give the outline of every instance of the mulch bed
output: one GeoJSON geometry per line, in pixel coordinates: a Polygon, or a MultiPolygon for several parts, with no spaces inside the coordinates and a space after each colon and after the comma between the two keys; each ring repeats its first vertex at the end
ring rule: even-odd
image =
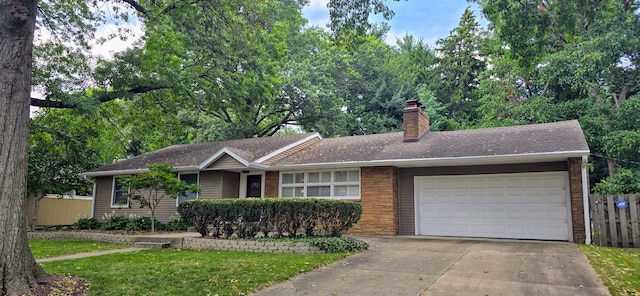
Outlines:
{"type": "Polygon", "coordinates": [[[50,275],[50,281],[40,285],[32,291],[32,295],[37,296],[82,296],[89,295],[89,284],[84,280],[76,276],[64,275],[50,275]]]}

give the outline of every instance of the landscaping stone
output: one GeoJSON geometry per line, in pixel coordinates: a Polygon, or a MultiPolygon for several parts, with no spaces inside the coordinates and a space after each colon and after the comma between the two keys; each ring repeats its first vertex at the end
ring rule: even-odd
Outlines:
{"type": "Polygon", "coordinates": [[[157,244],[163,245],[168,244],[173,248],[199,250],[239,251],[252,252],[287,253],[327,253],[317,247],[301,242],[285,242],[263,241],[210,239],[198,237],[194,237],[194,233],[179,233],[148,235],[132,235],[85,232],[63,231],[46,231],[44,232],[28,232],[29,239],[55,239],[78,240],[88,240],[107,243],[118,244],[141,247],[151,247],[158,248],[157,244]]]}

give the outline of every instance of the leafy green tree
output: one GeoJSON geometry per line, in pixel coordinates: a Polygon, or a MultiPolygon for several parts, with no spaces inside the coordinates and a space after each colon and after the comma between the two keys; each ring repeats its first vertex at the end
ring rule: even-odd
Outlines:
{"type": "Polygon", "coordinates": [[[81,194],[91,193],[91,183],[80,175],[82,173],[102,165],[98,151],[92,143],[93,139],[99,138],[99,132],[81,121],[78,116],[74,116],[75,110],[46,110],[31,120],[29,140],[28,173],[27,193],[35,198],[35,203],[31,226],[32,231],[36,224],[40,201],[49,193],[62,195],[68,192],[76,191],[81,194]]]}
{"type": "Polygon", "coordinates": [[[601,194],[635,194],[640,193],[640,182],[637,181],[640,180],[640,170],[636,169],[620,169],[616,175],[608,177],[602,180],[593,187],[593,192],[601,194]]]}
{"type": "Polygon", "coordinates": [[[405,81],[412,86],[435,84],[439,81],[439,74],[433,69],[437,63],[437,59],[433,49],[422,39],[416,39],[410,35],[404,35],[403,37],[396,40],[400,56],[398,58],[400,61],[402,69],[398,74],[403,81],[405,81]]]}
{"type": "Polygon", "coordinates": [[[176,198],[184,195],[188,193],[195,193],[200,191],[198,184],[189,185],[177,178],[171,167],[165,164],[149,165],[149,171],[130,177],[121,177],[119,180],[124,188],[128,190],[126,196],[128,199],[138,201],[141,208],[149,207],[151,215],[151,230],[155,232],[155,213],[162,200],[166,198],[176,198]]]}
{"type": "Polygon", "coordinates": [[[285,69],[286,75],[282,75],[282,107],[287,106],[292,112],[293,123],[310,132],[320,132],[324,137],[346,134],[345,128],[348,120],[348,115],[343,108],[346,104],[344,98],[340,97],[337,90],[338,83],[342,77],[349,75],[350,70],[348,65],[349,55],[345,49],[335,45],[332,41],[329,33],[316,27],[306,29],[293,41],[285,69]]]}
{"type": "MultiPolygon", "coordinates": [[[[261,127],[260,133],[268,136],[282,119],[278,110],[262,110],[273,100],[280,84],[276,74],[286,50],[282,37],[299,28],[277,20],[295,15],[283,13],[306,2],[288,1],[285,6],[279,1],[160,1],[152,0],[98,1],[0,0],[0,69],[0,142],[0,199],[0,233],[3,239],[0,249],[0,291],[9,296],[30,294],[30,289],[49,281],[47,274],[36,263],[29,249],[24,218],[27,184],[29,106],[91,109],[102,103],[120,99],[130,99],[141,94],[156,93],[158,97],[189,98],[196,106],[230,122],[243,124],[249,122],[261,127]],[[108,67],[100,63],[105,71],[94,71],[95,60],[88,52],[96,29],[108,23],[132,20],[144,23],[146,31],[141,45],[126,53],[131,63],[113,64],[108,67]],[[225,114],[225,108],[236,103],[238,112],[225,114]],[[37,25],[40,39],[34,48],[34,33],[37,25]],[[31,97],[32,83],[34,89],[43,95],[31,97]],[[136,59],[139,54],[149,55],[144,59],[136,59]],[[197,52],[198,48],[206,48],[205,54],[197,52]],[[220,99],[223,93],[229,100],[220,99]]],[[[381,0],[330,0],[345,3],[366,3],[365,8],[356,10],[363,13],[384,8],[381,0]]],[[[131,33],[125,29],[109,37],[129,38],[131,33]]],[[[368,19],[358,18],[356,23],[368,19]]]]}
{"type": "Polygon", "coordinates": [[[485,34],[476,19],[471,8],[467,7],[463,13],[458,26],[451,31],[448,37],[438,40],[436,50],[438,54],[437,68],[439,83],[435,87],[436,95],[444,105],[446,116],[461,127],[470,126],[472,122],[477,121],[476,109],[479,105],[476,91],[479,83],[479,75],[486,67],[486,58],[483,54],[482,42],[485,34]]]}
{"type": "MultiPolygon", "coordinates": [[[[370,18],[371,14],[380,14],[385,20],[389,20],[394,16],[394,12],[384,4],[385,0],[330,0],[327,5],[331,22],[329,26],[334,35],[340,37],[354,32],[359,35],[365,35],[371,28],[370,18]]],[[[398,2],[401,0],[392,0],[398,2]]]]}
{"type": "Polygon", "coordinates": [[[482,104],[483,123],[498,124],[504,123],[501,119],[518,123],[542,122],[572,119],[580,120],[592,151],[601,157],[594,158],[594,170],[591,175],[593,184],[608,175],[613,176],[619,168],[631,168],[633,159],[627,159],[636,144],[636,127],[627,125],[618,114],[627,101],[638,93],[640,80],[638,67],[640,47],[640,24],[637,1],[548,1],[528,2],[505,0],[479,1],[495,35],[494,54],[490,56],[493,69],[484,73],[480,88],[482,104]]]}

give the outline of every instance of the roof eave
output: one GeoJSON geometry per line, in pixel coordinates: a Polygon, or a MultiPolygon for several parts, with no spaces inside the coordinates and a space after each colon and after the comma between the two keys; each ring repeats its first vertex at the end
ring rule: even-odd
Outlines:
{"type": "Polygon", "coordinates": [[[293,170],[316,169],[326,169],[340,167],[361,167],[384,166],[405,167],[403,168],[416,167],[460,166],[483,165],[493,165],[515,163],[527,163],[544,162],[561,161],[570,158],[588,156],[590,152],[589,150],[578,150],[574,151],[565,151],[559,152],[537,153],[479,156],[459,157],[435,158],[382,160],[362,161],[334,162],[328,163],[316,163],[274,166],[270,170],[293,170]]]}
{"type": "MultiPolygon", "coordinates": [[[[81,174],[82,176],[93,177],[107,176],[128,175],[138,174],[150,171],[147,167],[142,169],[134,169],[118,170],[100,171],[86,172],[81,174]]],[[[181,166],[177,167],[173,167],[173,171],[176,172],[195,171],[199,171],[198,167],[194,166],[181,166]]]]}

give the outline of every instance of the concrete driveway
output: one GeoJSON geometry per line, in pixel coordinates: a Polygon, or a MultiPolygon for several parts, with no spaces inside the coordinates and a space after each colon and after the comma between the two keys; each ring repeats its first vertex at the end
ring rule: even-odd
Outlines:
{"type": "Polygon", "coordinates": [[[452,240],[400,237],[360,237],[372,246],[369,251],[351,256],[327,267],[297,276],[287,281],[256,292],[255,296],[288,295],[416,295],[610,295],[583,254],[572,243],[525,241],[479,240],[452,240]]]}

